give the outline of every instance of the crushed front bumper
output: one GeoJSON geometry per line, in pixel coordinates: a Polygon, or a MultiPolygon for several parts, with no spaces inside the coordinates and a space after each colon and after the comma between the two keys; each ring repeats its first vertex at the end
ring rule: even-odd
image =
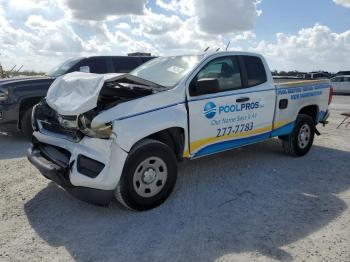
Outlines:
{"type": "Polygon", "coordinates": [[[78,144],[52,135],[35,132],[32,146],[27,153],[28,160],[40,171],[42,175],[58,184],[79,199],[94,204],[102,206],[107,206],[113,198],[115,189],[119,181],[127,154],[115,143],[114,139],[107,140],[84,137],[78,144]]]}
{"type": "Polygon", "coordinates": [[[68,192],[77,198],[83,201],[93,204],[101,206],[108,206],[113,198],[114,194],[114,190],[102,190],[84,187],[74,186],[70,183],[68,176],[69,171],[51,161],[47,159],[43,156],[41,150],[33,148],[28,149],[27,156],[29,161],[40,171],[42,175],[49,179],[53,181],[62,187],[68,192]]]}

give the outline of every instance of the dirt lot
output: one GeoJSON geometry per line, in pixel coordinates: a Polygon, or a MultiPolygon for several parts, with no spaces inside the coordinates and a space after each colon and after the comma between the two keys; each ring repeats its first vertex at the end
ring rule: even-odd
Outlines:
{"type": "Polygon", "coordinates": [[[319,261],[350,261],[350,144],[350,128],[334,129],[341,120],[340,112],[350,111],[350,97],[338,96],[332,106],[331,124],[325,128],[321,128],[322,136],[317,138],[313,150],[305,158],[292,158],[284,155],[278,141],[274,140],[206,158],[181,164],[179,178],[175,191],[164,205],[150,212],[136,213],[122,209],[114,202],[109,209],[92,206],[76,200],[54,184],[40,176],[38,171],[32,167],[24,157],[28,143],[16,133],[0,133],[0,261],[65,261],[69,260],[88,261],[266,261],[274,260],[319,261]]]}

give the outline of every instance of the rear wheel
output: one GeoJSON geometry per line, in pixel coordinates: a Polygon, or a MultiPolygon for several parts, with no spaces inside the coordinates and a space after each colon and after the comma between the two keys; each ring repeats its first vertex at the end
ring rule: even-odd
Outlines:
{"type": "Polygon", "coordinates": [[[25,111],[24,112],[21,118],[20,127],[21,125],[21,131],[25,137],[29,139],[32,137],[33,131],[32,125],[31,122],[32,113],[33,107],[31,107],[25,111]]]}
{"type": "Polygon", "coordinates": [[[285,152],[290,155],[294,156],[298,156],[300,157],[306,155],[310,150],[313,144],[314,137],[315,133],[315,125],[313,120],[310,116],[301,114],[297,119],[293,131],[289,136],[283,137],[282,141],[285,152]]]}
{"type": "Polygon", "coordinates": [[[118,201],[125,206],[130,209],[141,211],[151,209],[163,203],[171,193],[175,185],[177,177],[177,161],[174,152],[166,145],[156,140],[149,139],[145,139],[133,148],[130,153],[124,167],[121,179],[116,189],[115,194],[118,201]]]}

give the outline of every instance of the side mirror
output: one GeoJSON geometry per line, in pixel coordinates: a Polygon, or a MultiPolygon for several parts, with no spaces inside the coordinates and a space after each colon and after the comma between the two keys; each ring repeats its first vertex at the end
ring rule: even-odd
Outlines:
{"type": "Polygon", "coordinates": [[[191,88],[190,93],[192,96],[196,96],[210,94],[217,93],[221,91],[220,89],[220,85],[219,84],[218,79],[214,78],[205,78],[195,81],[191,84],[191,88]]]}
{"type": "Polygon", "coordinates": [[[88,66],[82,66],[79,68],[79,72],[91,73],[90,72],[90,67],[88,66]]]}

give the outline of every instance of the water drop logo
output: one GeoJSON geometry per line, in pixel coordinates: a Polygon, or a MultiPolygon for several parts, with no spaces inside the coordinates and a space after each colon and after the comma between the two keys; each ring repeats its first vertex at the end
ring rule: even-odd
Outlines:
{"type": "Polygon", "coordinates": [[[213,102],[209,102],[205,105],[204,110],[204,115],[209,119],[211,119],[215,117],[216,113],[216,106],[213,102]]]}

